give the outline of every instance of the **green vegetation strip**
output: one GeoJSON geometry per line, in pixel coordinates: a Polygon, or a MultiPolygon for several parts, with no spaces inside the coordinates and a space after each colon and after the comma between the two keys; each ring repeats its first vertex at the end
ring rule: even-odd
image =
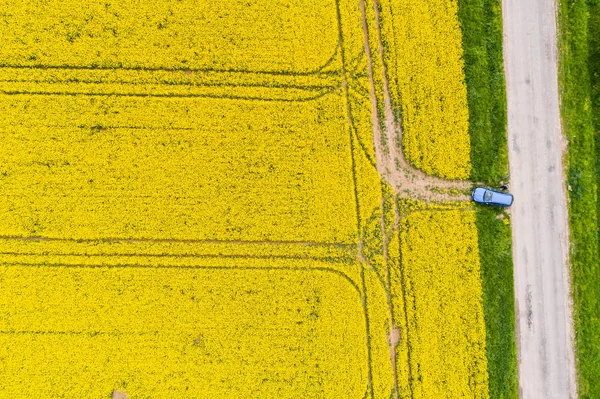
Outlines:
{"type": "Polygon", "coordinates": [[[483,299],[486,330],[486,343],[488,366],[490,399],[518,399],[517,362],[515,328],[515,305],[514,296],[511,228],[507,216],[499,209],[479,207],[476,221],[479,234],[479,244],[483,290],[483,299]]]}
{"type": "MultiPolygon", "coordinates": [[[[506,130],[507,112],[502,47],[502,23],[501,0],[458,0],[458,14],[462,29],[468,102],[471,145],[472,180],[497,187],[501,181],[508,182],[508,152],[506,130]]],[[[517,361],[515,327],[515,314],[511,230],[507,216],[500,210],[478,206],[477,221],[483,290],[490,399],[518,399],[517,361]]]]}
{"type": "Polygon", "coordinates": [[[469,115],[469,126],[471,142],[472,180],[492,184],[508,180],[508,153],[506,133],[506,99],[502,49],[502,23],[501,0],[458,0],[458,15],[462,28],[469,115]]]}
{"type": "Polygon", "coordinates": [[[561,108],[564,130],[569,142],[567,158],[568,162],[569,205],[571,237],[571,256],[576,354],[578,375],[578,387],[580,398],[600,398],[600,254],[599,247],[600,203],[597,196],[598,180],[600,176],[600,145],[595,145],[600,129],[600,0],[564,0],[559,3],[559,32],[560,62],[559,75],[561,94],[561,108]]]}

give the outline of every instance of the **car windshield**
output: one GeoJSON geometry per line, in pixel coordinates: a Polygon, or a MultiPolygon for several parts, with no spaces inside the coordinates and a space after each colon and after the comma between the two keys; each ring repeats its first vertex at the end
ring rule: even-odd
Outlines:
{"type": "Polygon", "coordinates": [[[490,202],[492,198],[492,192],[488,190],[484,193],[484,197],[483,197],[485,202],[490,202]]]}

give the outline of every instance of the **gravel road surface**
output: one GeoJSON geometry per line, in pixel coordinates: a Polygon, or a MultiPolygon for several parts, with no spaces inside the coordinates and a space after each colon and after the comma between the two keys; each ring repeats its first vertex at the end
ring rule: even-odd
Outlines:
{"type": "Polygon", "coordinates": [[[557,81],[557,41],[555,0],[503,0],[504,50],[508,103],[508,130],[511,189],[516,198],[512,209],[513,249],[515,273],[515,291],[517,303],[517,334],[519,358],[519,382],[521,398],[529,399],[576,398],[575,370],[572,341],[572,330],[568,250],[567,204],[562,157],[566,146],[561,127],[557,81]]]}

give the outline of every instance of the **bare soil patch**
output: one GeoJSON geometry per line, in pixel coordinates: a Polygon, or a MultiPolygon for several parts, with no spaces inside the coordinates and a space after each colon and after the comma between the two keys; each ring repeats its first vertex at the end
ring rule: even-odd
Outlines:
{"type": "Polygon", "coordinates": [[[126,393],[123,392],[118,390],[114,390],[112,394],[112,399],[129,399],[126,393]]]}

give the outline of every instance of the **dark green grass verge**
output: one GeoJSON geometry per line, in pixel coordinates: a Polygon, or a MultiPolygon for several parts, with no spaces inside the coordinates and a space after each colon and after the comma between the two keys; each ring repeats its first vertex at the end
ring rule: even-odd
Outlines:
{"type": "MultiPolygon", "coordinates": [[[[458,0],[458,14],[462,29],[469,114],[469,129],[471,144],[472,180],[496,187],[501,181],[508,182],[508,152],[506,130],[507,111],[502,48],[502,23],[501,0],[458,0]]],[[[490,399],[518,399],[517,361],[515,327],[515,314],[511,230],[505,219],[496,219],[503,211],[491,208],[478,207],[477,216],[483,292],[490,399]]]]}
{"type": "Polygon", "coordinates": [[[506,133],[506,99],[502,47],[502,25],[501,0],[458,0],[458,16],[462,27],[466,85],[469,110],[469,128],[471,143],[472,180],[496,186],[500,181],[508,181],[508,153],[506,133]]]}
{"type": "Polygon", "coordinates": [[[600,2],[596,0],[562,0],[558,7],[560,61],[559,74],[563,128],[568,141],[567,168],[569,191],[569,212],[571,235],[571,270],[573,291],[575,339],[579,396],[583,399],[600,398],[600,261],[598,225],[599,205],[597,197],[597,186],[600,175],[599,161],[600,149],[594,142],[598,136],[598,123],[595,131],[593,114],[597,115],[594,121],[599,122],[600,103],[598,99],[600,62],[599,52],[600,18],[600,2]]]}
{"type": "Polygon", "coordinates": [[[514,293],[511,230],[510,224],[506,223],[506,219],[498,219],[498,215],[503,215],[503,211],[494,208],[478,207],[476,218],[479,235],[479,245],[483,291],[483,300],[486,331],[486,345],[489,380],[489,391],[491,399],[518,399],[517,361],[515,327],[515,308],[514,293]]]}
{"type": "MultiPolygon", "coordinates": [[[[597,191],[600,184],[600,0],[588,0],[588,61],[588,65],[590,76],[591,89],[592,119],[594,130],[595,164],[596,186],[597,191]]],[[[597,208],[599,243],[600,247],[600,198],[597,198],[597,208]]],[[[596,317],[600,317],[599,313],[596,317]]],[[[600,373],[598,376],[600,380],[600,373]]],[[[600,268],[600,258],[599,263],[600,268]]]]}

